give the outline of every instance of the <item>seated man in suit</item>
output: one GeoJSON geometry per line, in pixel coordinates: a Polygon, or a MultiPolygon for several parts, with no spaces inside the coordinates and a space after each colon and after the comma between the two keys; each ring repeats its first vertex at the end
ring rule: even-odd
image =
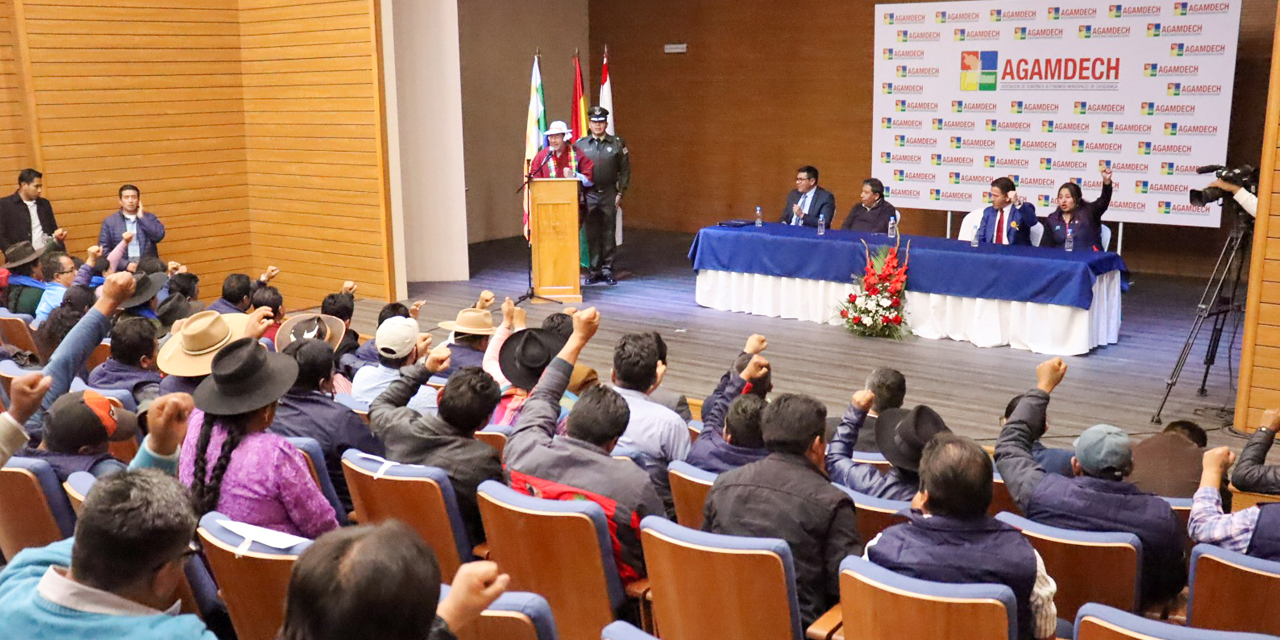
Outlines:
{"type": "Polygon", "coordinates": [[[890,221],[898,216],[896,208],[884,199],[884,187],[882,182],[875,178],[869,178],[863,181],[860,197],[860,203],[852,208],[845,220],[841,228],[847,230],[871,233],[887,233],[890,221]]]}
{"type": "Polygon", "coordinates": [[[829,229],[833,220],[835,208],[835,199],[832,193],[818,186],[819,171],[814,167],[807,165],[797,169],[796,186],[788,195],[779,222],[787,225],[817,227],[821,218],[829,229]]]}
{"type": "Polygon", "coordinates": [[[1130,439],[1122,429],[1108,425],[1096,425],[1083,432],[1075,442],[1072,465],[1075,476],[1069,479],[1048,472],[1032,457],[1031,444],[1043,434],[1044,415],[1051,393],[1062,380],[1067,368],[1059,357],[1041,364],[1037,369],[1038,387],[1027,392],[1001,432],[995,450],[996,465],[1018,507],[1029,519],[1046,525],[1082,531],[1109,532],[1127,532],[1136,535],[1142,543],[1141,604],[1143,609],[1166,604],[1179,594],[1188,582],[1181,522],[1169,504],[1161,498],[1141,491],[1126,479],[1133,469],[1130,439]]]}
{"type": "Polygon", "coordinates": [[[66,230],[58,227],[50,202],[42,196],[42,172],[29,168],[21,171],[18,176],[19,188],[14,194],[0,201],[0,249],[6,250],[18,242],[28,241],[38,252],[52,239],[50,250],[65,251],[66,230]]]}
{"type": "Polygon", "coordinates": [[[1031,229],[1038,222],[1033,205],[1016,194],[1016,187],[1009,177],[1000,177],[991,182],[991,205],[984,209],[977,233],[979,243],[986,243],[1031,246],[1031,229]]]}
{"type": "Polygon", "coordinates": [[[993,493],[993,463],[983,448],[971,439],[943,432],[925,446],[920,463],[920,489],[913,499],[907,523],[891,526],[867,544],[865,557],[872,562],[900,574],[923,580],[956,584],[977,583],[1000,583],[1012,588],[1015,596],[1019,640],[1055,638],[1057,610],[1053,600],[1057,586],[1046,570],[1043,560],[1019,530],[987,515],[993,493]]]}

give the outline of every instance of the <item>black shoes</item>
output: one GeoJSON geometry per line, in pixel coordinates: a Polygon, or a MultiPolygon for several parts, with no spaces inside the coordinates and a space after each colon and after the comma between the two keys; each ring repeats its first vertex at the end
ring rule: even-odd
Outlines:
{"type": "Polygon", "coordinates": [[[611,286],[617,286],[617,281],[613,278],[612,274],[592,274],[587,277],[585,285],[604,284],[611,286]]]}

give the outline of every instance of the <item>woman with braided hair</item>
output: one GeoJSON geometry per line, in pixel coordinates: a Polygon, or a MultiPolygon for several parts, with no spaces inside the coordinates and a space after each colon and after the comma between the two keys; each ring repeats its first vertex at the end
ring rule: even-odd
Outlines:
{"type": "Polygon", "coordinates": [[[281,437],[267,432],[274,419],[277,400],[294,385],[299,370],[292,357],[267,352],[251,338],[243,338],[225,345],[212,360],[212,373],[195,389],[194,398],[197,410],[193,410],[180,456],[179,479],[190,487],[198,514],[217,511],[232,519],[312,539],[339,526],[333,510],[312,477],[303,454],[281,437]]]}

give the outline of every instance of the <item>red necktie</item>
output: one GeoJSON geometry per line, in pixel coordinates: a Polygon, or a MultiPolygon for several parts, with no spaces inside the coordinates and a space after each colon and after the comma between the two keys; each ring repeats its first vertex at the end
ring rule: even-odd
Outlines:
{"type": "Polygon", "coordinates": [[[1004,244],[1004,233],[1005,221],[1003,209],[1000,209],[998,215],[998,223],[995,232],[995,244],[1004,244]]]}

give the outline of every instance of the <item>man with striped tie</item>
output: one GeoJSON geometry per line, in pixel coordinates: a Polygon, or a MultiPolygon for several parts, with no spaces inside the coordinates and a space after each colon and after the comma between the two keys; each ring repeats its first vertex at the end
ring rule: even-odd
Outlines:
{"type": "Polygon", "coordinates": [[[832,193],[818,186],[819,171],[814,167],[807,165],[797,169],[796,186],[788,195],[779,223],[798,226],[818,227],[820,217],[827,228],[831,227],[835,210],[835,199],[832,193]]]}

